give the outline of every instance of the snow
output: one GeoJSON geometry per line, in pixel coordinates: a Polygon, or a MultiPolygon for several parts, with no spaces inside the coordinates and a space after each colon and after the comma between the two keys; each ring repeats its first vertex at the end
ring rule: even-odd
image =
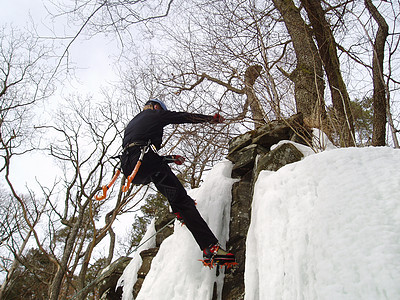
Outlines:
{"type": "Polygon", "coordinates": [[[149,226],[138,247],[134,253],[131,261],[125,269],[122,275],[118,281],[117,286],[123,286],[123,295],[122,300],[126,300],[133,299],[128,295],[132,295],[133,287],[137,279],[137,273],[140,268],[142,263],[142,259],[139,252],[155,247],[156,243],[155,234],[156,230],[155,229],[155,220],[153,220],[149,226]]]}
{"type": "Polygon", "coordinates": [[[400,299],[400,206],[398,193],[400,189],[400,179],[397,175],[400,164],[400,151],[387,148],[351,148],[332,150],[309,156],[300,162],[283,167],[277,172],[262,172],[256,184],[252,207],[252,220],[247,237],[245,275],[246,299],[400,299]]]}
{"type": "MultiPolygon", "coordinates": [[[[307,155],[302,161],[285,166],[276,172],[266,171],[261,172],[256,183],[253,200],[251,222],[246,243],[245,282],[245,299],[328,299],[400,299],[400,178],[398,174],[400,166],[400,150],[383,147],[332,149],[316,154],[305,149],[300,150],[307,155]]],[[[222,289],[223,275],[216,277],[216,271],[203,267],[200,261],[201,252],[186,227],[175,224],[175,232],[163,242],[142,287],[137,299],[211,299],[214,282],[222,289]]],[[[231,162],[224,161],[214,167],[200,188],[189,192],[197,201],[199,210],[223,245],[228,237],[229,211],[231,199],[231,187],[234,181],[230,178],[231,162]]],[[[134,285],[136,278],[127,271],[123,274],[124,288],[134,285]]],[[[128,288],[124,293],[124,299],[132,299],[128,288]]],[[[135,257],[130,264],[137,263],[135,257]]]]}
{"type": "MultiPolygon", "coordinates": [[[[203,255],[188,229],[179,222],[175,222],[173,235],[164,240],[156,256],[152,262],[152,266],[136,299],[180,299],[184,300],[191,299],[212,299],[214,281],[217,282],[218,287],[222,292],[223,275],[216,276],[216,272],[204,267],[201,261],[203,255]]],[[[229,236],[229,230],[231,195],[232,184],[236,181],[230,178],[232,165],[229,161],[224,161],[217,164],[208,174],[200,188],[188,191],[189,195],[196,201],[198,209],[210,228],[219,240],[220,244],[224,247],[229,236]]],[[[132,287],[136,280],[136,276],[132,276],[131,271],[136,273],[141,263],[136,260],[137,253],[128,266],[120,280],[124,282],[123,300],[132,300],[132,287]]]]}

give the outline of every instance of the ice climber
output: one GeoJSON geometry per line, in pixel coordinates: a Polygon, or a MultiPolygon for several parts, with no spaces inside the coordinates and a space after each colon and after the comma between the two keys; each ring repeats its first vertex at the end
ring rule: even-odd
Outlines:
{"type": "MultiPolygon", "coordinates": [[[[123,174],[127,177],[131,174],[141,154],[143,148],[150,143],[154,146],[144,154],[141,165],[137,173],[132,182],[134,184],[146,184],[153,182],[160,193],[162,193],[168,200],[171,206],[173,212],[179,220],[184,222],[203,252],[203,261],[205,265],[211,266],[216,264],[221,265],[228,265],[235,262],[235,256],[221,248],[215,236],[196,208],[194,200],[189,196],[183,186],[168,165],[165,157],[158,155],[157,150],[161,148],[164,126],[171,124],[194,123],[221,123],[225,120],[217,113],[213,116],[183,112],[179,112],[169,111],[164,103],[157,99],[152,99],[146,103],[142,111],[131,120],[125,129],[123,141],[123,152],[121,158],[121,165],[123,174]]],[[[178,156],[169,156],[178,164],[182,163],[182,157],[178,156]]]]}

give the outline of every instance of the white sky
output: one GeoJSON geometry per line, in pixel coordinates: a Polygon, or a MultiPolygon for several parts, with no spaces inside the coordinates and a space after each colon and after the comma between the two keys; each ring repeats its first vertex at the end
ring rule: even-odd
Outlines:
{"type": "MultiPolygon", "coordinates": [[[[79,68],[76,72],[79,83],[74,84],[72,88],[91,93],[96,93],[104,83],[115,79],[112,60],[110,56],[117,51],[115,42],[100,35],[89,39],[78,38],[73,44],[70,50],[69,60],[79,68]]],[[[67,33],[71,35],[76,33],[78,28],[74,29],[63,17],[58,17],[54,21],[45,8],[47,7],[51,9],[52,5],[49,0],[0,0],[0,4],[2,8],[0,11],[0,25],[12,25],[22,30],[27,27],[32,27],[32,20],[34,21],[38,34],[44,36],[51,36],[51,32],[49,28],[56,28],[59,32],[64,32],[66,28],[70,31],[67,33]]],[[[59,55],[63,52],[65,48],[59,48],[59,55]]]]}
{"type": "MultiPolygon", "coordinates": [[[[106,39],[103,35],[98,35],[90,39],[86,39],[82,36],[75,41],[69,51],[69,61],[73,67],[77,67],[75,70],[76,81],[70,82],[64,82],[65,86],[59,86],[56,94],[49,102],[54,103],[71,93],[87,94],[99,97],[100,89],[109,83],[116,80],[117,76],[113,67],[113,62],[111,56],[118,51],[115,42],[110,38],[106,39]]],[[[50,28],[57,28],[60,32],[64,32],[66,27],[69,31],[68,34],[73,35],[79,30],[74,28],[67,23],[65,18],[59,17],[54,21],[46,9],[45,4],[48,8],[52,7],[49,0],[0,0],[0,26],[12,26],[17,29],[23,31],[27,28],[32,28],[33,21],[39,35],[48,37],[52,35],[50,28]]],[[[36,180],[50,184],[54,181],[54,176],[47,170],[55,170],[51,160],[41,155],[36,154],[34,155],[26,155],[22,158],[15,159],[13,163],[14,176],[19,178],[15,182],[17,189],[24,189],[28,181],[30,186],[37,188],[36,180]]],[[[57,54],[61,55],[66,47],[60,47],[57,54]]],[[[45,109],[49,107],[46,103],[45,109]]]]}

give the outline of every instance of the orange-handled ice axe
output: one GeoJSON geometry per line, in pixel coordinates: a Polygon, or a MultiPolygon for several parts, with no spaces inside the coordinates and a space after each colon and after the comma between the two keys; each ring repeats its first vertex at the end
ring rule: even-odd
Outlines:
{"type": "Polygon", "coordinates": [[[96,194],[95,199],[99,201],[100,201],[106,198],[108,189],[112,188],[111,187],[115,182],[119,176],[121,172],[120,168],[119,170],[118,168],[112,179],[108,185],[104,185],[102,188],[103,194],[102,196],[97,196],[96,194]]]}
{"type": "Polygon", "coordinates": [[[136,175],[141,165],[141,160],[138,160],[138,161],[135,166],[135,167],[130,176],[128,176],[126,186],[125,184],[122,188],[122,192],[127,192],[129,189],[130,185],[132,181],[136,175]]]}
{"type": "Polygon", "coordinates": [[[141,153],[137,162],[130,176],[128,176],[126,186],[125,184],[122,188],[122,192],[127,192],[129,189],[131,183],[135,177],[141,165],[145,154],[148,150],[151,144],[151,143],[150,139],[146,146],[143,147],[141,153]]]}

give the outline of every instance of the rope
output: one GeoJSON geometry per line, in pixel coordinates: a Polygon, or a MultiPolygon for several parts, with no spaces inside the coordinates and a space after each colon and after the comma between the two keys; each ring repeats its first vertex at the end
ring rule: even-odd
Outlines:
{"type": "Polygon", "coordinates": [[[147,239],[137,246],[132,250],[129,252],[128,252],[127,256],[128,256],[139,249],[142,246],[151,239],[167,227],[175,221],[175,218],[173,218],[165,225],[157,231],[151,236],[147,239]]]}

